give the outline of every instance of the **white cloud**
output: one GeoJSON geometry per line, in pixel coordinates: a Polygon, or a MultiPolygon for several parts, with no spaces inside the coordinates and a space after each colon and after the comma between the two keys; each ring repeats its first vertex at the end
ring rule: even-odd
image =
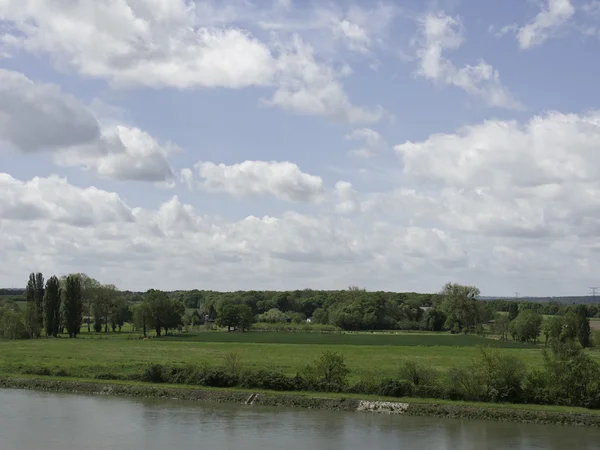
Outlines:
{"type": "Polygon", "coordinates": [[[357,192],[353,188],[351,183],[344,181],[340,181],[335,184],[333,195],[335,202],[334,209],[336,213],[343,214],[350,214],[358,211],[360,207],[357,197],[357,192]]]}
{"type": "Polygon", "coordinates": [[[600,154],[596,151],[600,144],[600,111],[579,115],[554,112],[534,117],[523,126],[515,121],[488,120],[478,125],[464,127],[454,134],[436,134],[421,142],[407,142],[395,147],[402,158],[406,175],[438,187],[439,216],[446,225],[465,231],[508,236],[555,236],[586,235],[600,231],[600,222],[597,218],[600,213],[600,154]]]}
{"type": "Polygon", "coordinates": [[[433,14],[427,14],[419,19],[419,30],[413,41],[413,46],[417,47],[417,54],[419,61],[419,67],[417,75],[433,81],[441,85],[451,85],[461,88],[469,94],[485,102],[490,106],[514,109],[522,108],[521,104],[500,81],[499,72],[482,59],[477,65],[468,65],[458,68],[448,59],[444,55],[445,51],[458,49],[464,43],[464,27],[458,17],[452,17],[442,12],[433,14]]]}
{"type": "Polygon", "coordinates": [[[7,1],[0,3],[0,16],[11,22],[14,32],[1,40],[8,49],[12,46],[36,53],[49,53],[58,66],[73,68],[82,75],[104,79],[119,86],[132,84],[154,87],[168,86],[178,88],[203,87],[222,87],[237,88],[271,83],[275,63],[268,47],[240,29],[204,27],[197,26],[195,4],[180,0],[81,0],[77,2],[23,0],[7,1]]]}
{"type": "Polygon", "coordinates": [[[575,13],[575,8],[570,0],[545,0],[541,10],[532,21],[518,30],[517,37],[521,49],[528,49],[541,44],[558,32],[575,13]]]}
{"type": "MultiPolygon", "coordinates": [[[[270,103],[292,113],[323,116],[350,123],[370,123],[378,121],[382,115],[381,109],[367,109],[352,105],[338,79],[340,75],[324,62],[316,62],[313,47],[296,36],[291,42],[273,46],[259,40],[235,22],[253,21],[260,16],[251,5],[236,4],[217,8],[209,3],[199,3],[177,0],[80,0],[74,4],[51,0],[42,4],[34,0],[6,0],[0,4],[0,16],[10,25],[4,35],[0,34],[0,52],[23,50],[37,54],[48,54],[59,68],[74,71],[83,76],[106,80],[114,86],[170,87],[180,89],[203,88],[243,88],[251,86],[269,86],[277,89],[270,103]],[[283,54],[275,57],[278,48],[283,54]]],[[[345,19],[337,19],[334,26],[337,37],[342,35],[352,49],[367,45],[370,39],[360,25],[345,19]]],[[[280,15],[286,8],[274,8],[280,15]]],[[[357,12],[352,17],[361,18],[357,12]]]]}
{"type": "Polygon", "coordinates": [[[364,146],[358,148],[352,149],[349,153],[355,156],[363,158],[368,158],[373,156],[378,153],[383,151],[387,148],[387,144],[384,138],[376,131],[369,128],[362,128],[354,130],[346,135],[345,138],[349,140],[362,141],[364,142],[364,146]]]}
{"type": "Polygon", "coordinates": [[[164,181],[172,177],[173,173],[167,158],[170,149],[175,147],[170,144],[163,148],[148,134],[141,130],[118,125],[102,126],[92,112],[72,96],[63,92],[56,85],[36,83],[19,73],[0,69],[0,141],[6,141],[9,146],[25,153],[48,150],[54,152],[54,162],[64,166],[81,166],[101,177],[120,180],[164,181]]]}
{"type": "Polygon", "coordinates": [[[164,148],[149,134],[137,128],[130,128],[123,126],[104,127],[100,138],[84,146],[73,147],[57,152],[54,157],[55,163],[65,166],[78,166],[95,173],[98,177],[119,180],[162,182],[173,177],[173,171],[167,158],[169,154],[168,146],[164,148]]]}
{"type": "Polygon", "coordinates": [[[99,124],[93,114],[72,96],[64,93],[56,86],[48,84],[38,84],[29,79],[22,74],[8,70],[0,69],[0,141],[4,141],[18,150],[28,153],[44,150],[49,150],[86,143],[97,138],[100,133],[99,124]]]}
{"type": "MultiPolygon", "coordinates": [[[[324,192],[323,181],[321,177],[312,175],[302,172],[298,166],[290,162],[262,161],[243,161],[245,162],[230,165],[207,162],[199,162],[194,166],[201,180],[197,183],[198,187],[210,192],[221,192],[239,198],[245,197],[270,195],[284,200],[296,202],[316,202],[320,200],[324,192]]],[[[186,184],[191,185],[191,171],[184,169],[181,176],[186,184]]]]}
{"type": "Polygon", "coordinates": [[[0,228],[3,238],[0,244],[4,257],[0,262],[0,284],[15,284],[34,268],[48,274],[84,271],[104,282],[111,282],[124,289],[167,288],[176,284],[179,288],[196,288],[199,276],[205,288],[229,289],[314,287],[330,288],[348,285],[353,280],[374,276],[388,278],[399,266],[418,275],[424,268],[429,274],[465,263],[464,249],[447,233],[439,230],[397,226],[382,222],[359,222],[329,215],[306,215],[290,212],[278,217],[247,217],[238,221],[226,222],[212,216],[199,216],[191,206],[184,204],[175,196],[155,209],[131,208],[124,204],[116,194],[90,188],[82,189],[69,185],[66,180],[53,177],[22,182],[5,175],[0,175],[3,190],[11,194],[0,198],[0,228]],[[39,209],[35,214],[23,214],[14,211],[33,209],[32,203],[39,209]]]}
{"type": "Polygon", "coordinates": [[[352,105],[338,80],[338,76],[331,67],[316,62],[313,49],[310,45],[302,41],[300,37],[295,36],[291,45],[283,48],[277,62],[277,89],[272,98],[263,102],[267,105],[276,105],[287,111],[298,114],[330,117],[335,120],[351,124],[364,123],[373,123],[379,121],[383,114],[382,108],[368,109],[352,105]]]}

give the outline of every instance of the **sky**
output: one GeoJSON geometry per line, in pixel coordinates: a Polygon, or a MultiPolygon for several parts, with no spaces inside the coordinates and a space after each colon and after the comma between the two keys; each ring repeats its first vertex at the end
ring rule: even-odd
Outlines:
{"type": "Polygon", "coordinates": [[[0,0],[0,287],[23,287],[32,270],[47,276],[81,272],[122,289],[211,289],[224,291],[258,289],[343,289],[353,284],[371,290],[437,292],[448,281],[479,286],[482,295],[585,295],[600,282],[600,0],[405,0],[387,1],[233,0],[228,2],[191,0],[0,0]]]}

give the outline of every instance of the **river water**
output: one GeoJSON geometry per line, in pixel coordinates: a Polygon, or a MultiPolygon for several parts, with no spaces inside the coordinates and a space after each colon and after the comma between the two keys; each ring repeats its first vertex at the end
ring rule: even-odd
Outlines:
{"type": "Polygon", "coordinates": [[[0,450],[113,450],[194,450],[307,450],[402,449],[437,450],[534,450],[596,450],[600,448],[600,429],[535,425],[381,415],[355,412],[342,412],[199,403],[193,402],[76,395],[0,389],[0,450]]]}

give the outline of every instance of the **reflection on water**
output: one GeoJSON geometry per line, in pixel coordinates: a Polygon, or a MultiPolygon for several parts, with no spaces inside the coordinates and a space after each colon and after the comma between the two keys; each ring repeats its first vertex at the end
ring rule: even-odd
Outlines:
{"type": "Polygon", "coordinates": [[[368,449],[478,450],[495,449],[594,450],[600,447],[600,433],[598,429],[455,420],[292,409],[280,409],[251,406],[208,404],[178,401],[148,400],[95,396],[84,396],[0,389],[0,450],[29,450],[37,447],[46,450],[96,450],[119,449],[171,450],[182,449],[289,450],[322,449],[339,450],[368,449]]]}

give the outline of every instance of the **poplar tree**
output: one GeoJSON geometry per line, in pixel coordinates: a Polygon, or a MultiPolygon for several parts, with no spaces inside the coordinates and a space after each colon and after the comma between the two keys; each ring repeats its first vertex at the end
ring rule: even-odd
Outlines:
{"type": "Polygon", "coordinates": [[[65,324],[70,338],[75,338],[80,331],[83,320],[83,310],[81,278],[77,275],[72,274],[66,277],[65,290],[65,324]]]}
{"type": "Polygon", "coordinates": [[[46,282],[44,297],[45,327],[46,336],[57,336],[59,330],[60,312],[60,284],[58,278],[55,276],[51,276],[46,282]]]}

